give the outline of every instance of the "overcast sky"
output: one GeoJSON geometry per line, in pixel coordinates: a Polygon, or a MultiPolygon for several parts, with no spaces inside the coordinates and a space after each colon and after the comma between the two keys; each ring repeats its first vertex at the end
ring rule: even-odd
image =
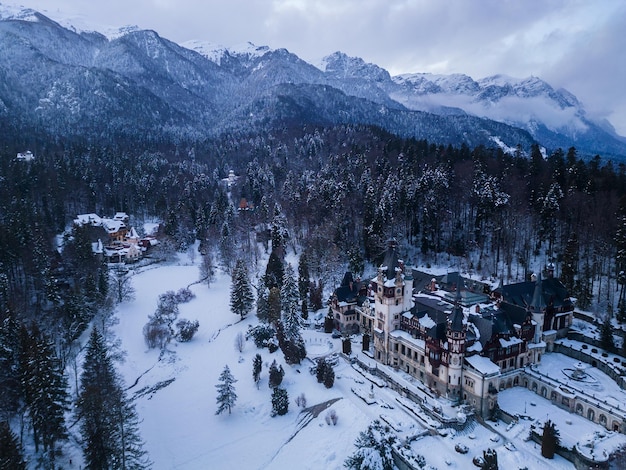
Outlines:
{"type": "Polygon", "coordinates": [[[409,72],[464,73],[476,79],[500,73],[522,78],[533,75],[542,78],[556,88],[563,87],[575,94],[591,116],[608,118],[621,135],[626,135],[626,1],[622,0],[0,0],[0,4],[20,4],[47,12],[53,17],[60,12],[65,16],[80,15],[90,22],[110,26],[136,25],[143,29],[153,29],[166,38],[179,42],[195,39],[230,46],[251,42],[276,48],[285,48],[313,64],[322,57],[338,50],[384,67],[392,74],[409,72]]]}

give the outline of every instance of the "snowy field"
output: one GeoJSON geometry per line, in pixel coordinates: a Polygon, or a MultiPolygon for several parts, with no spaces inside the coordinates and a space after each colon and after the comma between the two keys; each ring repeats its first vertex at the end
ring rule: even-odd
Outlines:
{"type": "MultiPolygon", "coordinates": [[[[142,420],[140,431],[155,469],[298,468],[342,469],[345,458],[352,453],[354,440],[381,411],[379,406],[369,407],[349,389],[364,382],[363,378],[342,360],[335,369],[336,380],[333,388],[327,389],[308,372],[311,362],[307,360],[300,366],[285,366],[280,350],[270,355],[267,349],[257,349],[251,340],[246,343],[243,353],[235,350],[235,336],[257,322],[254,315],[242,321],[229,310],[230,278],[220,273],[209,288],[204,284],[195,284],[199,275],[198,266],[190,265],[166,266],[149,269],[133,277],[135,300],[121,304],[117,313],[120,322],[114,327],[114,333],[120,340],[126,358],[119,368],[129,389],[129,396],[137,394],[137,410],[142,420]],[[170,343],[166,354],[146,348],[141,329],[157,306],[158,296],[168,290],[177,290],[190,285],[196,296],[190,303],[180,305],[180,317],[200,321],[200,329],[190,343],[170,343]],[[285,416],[271,418],[271,392],[267,380],[268,367],[274,358],[286,370],[283,384],[290,396],[290,410],[285,416]],[[231,414],[215,415],[217,378],[227,364],[236,379],[237,402],[231,414]],[[315,418],[310,414],[301,414],[294,400],[301,393],[305,394],[308,407],[339,398],[332,406],[339,418],[336,427],[325,422],[326,409],[315,418]],[[264,364],[258,391],[252,377],[252,359],[256,353],[262,354],[264,364]]],[[[322,355],[340,350],[339,340],[332,340],[329,335],[309,330],[304,333],[310,356],[322,355]]],[[[408,418],[402,413],[398,421],[408,418]]]]}
{"type": "MultiPolygon", "coordinates": [[[[308,371],[312,363],[308,358],[299,366],[286,366],[280,350],[270,355],[268,349],[257,349],[252,341],[247,341],[242,354],[234,348],[235,338],[257,322],[254,314],[241,321],[229,308],[231,278],[219,272],[210,287],[197,283],[200,269],[181,254],[179,264],[148,267],[134,276],[135,299],[119,305],[116,312],[117,324],[111,329],[125,358],[117,367],[128,388],[128,395],[136,397],[136,407],[141,419],[140,432],[155,469],[341,469],[345,459],[353,453],[355,440],[371,421],[382,418],[400,431],[399,436],[423,433],[424,429],[418,420],[398,404],[395,393],[386,388],[373,387],[375,404],[369,405],[352,390],[369,395],[371,382],[342,359],[338,362],[334,387],[328,390],[308,371]],[[188,286],[196,296],[191,302],[179,305],[181,318],[200,321],[200,329],[190,343],[172,342],[164,353],[146,347],[141,330],[156,308],[159,295],[169,290],[177,291],[188,286]],[[283,384],[290,396],[289,412],[283,416],[271,417],[271,391],[268,385],[268,367],[274,359],[285,368],[283,384]],[[216,415],[216,383],[226,364],[236,379],[237,402],[231,414],[216,415]],[[264,359],[259,390],[252,376],[252,359],[259,352],[264,359]],[[295,405],[295,398],[302,393],[306,395],[307,407],[320,406],[304,413],[295,405]],[[339,415],[336,426],[327,423],[325,418],[331,408],[339,415]]],[[[488,447],[497,449],[500,468],[574,469],[573,465],[559,457],[551,461],[542,458],[534,443],[521,442],[529,431],[521,424],[509,430],[501,421],[491,429],[475,424],[461,433],[451,433],[446,436],[425,436],[413,442],[412,449],[435,468],[475,468],[470,460],[488,447]],[[454,451],[455,443],[464,443],[471,451],[463,455],[454,451]],[[506,443],[513,440],[515,447],[506,443]]],[[[307,330],[303,333],[310,358],[340,351],[340,341],[318,331],[307,330]]],[[[521,389],[513,389],[502,393],[503,398],[527,392],[521,389]]],[[[542,398],[532,394],[537,403],[542,398]]]]}

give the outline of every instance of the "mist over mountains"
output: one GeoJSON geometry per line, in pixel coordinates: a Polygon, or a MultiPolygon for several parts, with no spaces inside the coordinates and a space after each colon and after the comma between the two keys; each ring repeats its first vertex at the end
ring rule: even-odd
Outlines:
{"type": "Polygon", "coordinates": [[[403,137],[413,137],[443,144],[500,146],[509,151],[519,146],[526,151],[535,141],[548,150],[575,146],[580,154],[619,158],[626,156],[626,139],[617,135],[609,123],[589,120],[581,103],[567,90],[556,90],[536,76],[520,80],[500,75],[477,80],[465,75],[402,74],[394,77],[381,67],[338,52],[325,57],[320,64],[309,64],[285,49],[272,49],[249,44],[239,48],[224,48],[196,41],[179,45],[160,36],[157,32],[129,27],[106,36],[101,33],[64,26],[33,10],[4,10],[0,4],[0,121],[5,129],[3,139],[18,136],[27,143],[29,137],[98,142],[113,139],[140,139],[151,141],[192,141],[231,132],[252,132],[288,126],[351,124],[375,125],[403,137]]]}

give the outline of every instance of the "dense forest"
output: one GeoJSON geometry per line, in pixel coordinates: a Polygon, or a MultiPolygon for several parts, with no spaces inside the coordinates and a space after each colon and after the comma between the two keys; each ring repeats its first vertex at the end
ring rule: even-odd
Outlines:
{"type": "MultiPolygon", "coordinates": [[[[57,425],[48,427],[33,410],[24,379],[44,372],[28,369],[29,358],[46,357],[50,362],[40,366],[49,371],[76,367],[77,341],[91,323],[98,325],[103,335],[115,302],[122,300],[127,271],[108,267],[94,255],[88,230],[71,224],[77,214],[94,212],[103,215],[125,211],[139,230],[143,221],[160,221],[160,247],[153,260],[165,259],[173,252],[186,250],[200,239],[200,254],[230,273],[239,259],[243,259],[255,275],[262,271],[260,250],[268,249],[272,229],[285,231],[289,251],[307,255],[311,278],[328,293],[346,269],[361,276],[371,264],[376,265],[389,237],[398,239],[406,264],[425,266],[444,265],[505,283],[522,280],[553,262],[558,276],[577,300],[577,307],[626,320],[624,296],[626,261],[626,166],[599,157],[584,161],[573,147],[544,155],[536,144],[527,156],[520,148],[513,155],[489,147],[446,146],[419,140],[399,138],[375,127],[343,125],[334,127],[288,127],[256,135],[232,134],[192,144],[135,141],[106,146],[68,145],[41,143],[33,148],[34,161],[17,161],[15,143],[4,147],[0,161],[0,420],[30,419],[30,429],[46,449],[67,435],[59,414],[70,398],[60,394],[54,407],[57,425]],[[230,190],[223,180],[232,169],[239,178],[230,190]]],[[[94,332],[90,345],[102,360],[102,339],[94,332]]],[[[65,377],[59,375],[54,385],[62,390],[65,377]]]]}

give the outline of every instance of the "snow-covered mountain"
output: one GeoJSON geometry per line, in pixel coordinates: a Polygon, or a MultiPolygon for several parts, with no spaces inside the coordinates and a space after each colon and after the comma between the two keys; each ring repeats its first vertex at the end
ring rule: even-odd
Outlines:
{"type": "Polygon", "coordinates": [[[327,56],[315,67],[285,49],[274,49],[249,43],[232,48],[196,41],[179,45],[162,37],[156,32],[131,27],[103,29],[65,18],[55,21],[34,10],[0,6],[0,121],[20,135],[36,132],[41,136],[105,139],[111,136],[189,139],[231,131],[311,123],[325,125],[349,123],[381,126],[391,132],[445,144],[492,145],[496,141],[506,148],[522,145],[526,150],[535,141],[548,148],[576,146],[581,154],[626,155],[626,141],[615,135],[609,123],[594,123],[587,118],[582,104],[566,90],[554,90],[549,84],[535,77],[519,80],[500,75],[477,80],[465,75],[406,74],[392,77],[385,69],[339,52],[327,56]]]}

